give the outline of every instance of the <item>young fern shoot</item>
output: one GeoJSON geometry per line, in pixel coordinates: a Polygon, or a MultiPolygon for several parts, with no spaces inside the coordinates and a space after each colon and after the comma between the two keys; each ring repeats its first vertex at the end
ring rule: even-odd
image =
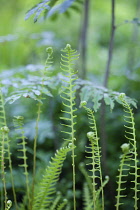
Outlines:
{"type": "Polygon", "coordinates": [[[17,150],[20,152],[22,152],[22,155],[17,157],[20,158],[23,162],[24,163],[19,165],[19,166],[24,168],[24,172],[23,174],[25,175],[26,181],[26,189],[27,199],[28,209],[32,208],[31,207],[30,193],[29,186],[28,168],[27,161],[27,157],[26,152],[27,154],[26,144],[27,144],[25,140],[27,138],[24,135],[23,123],[23,119],[25,119],[21,116],[18,116],[13,118],[15,119],[13,120],[15,128],[18,133],[17,140],[21,139],[21,142],[17,144],[19,145],[17,146],[21,147],[17,150]]]}
{"type": "Polygon", "coordinates": [[[140,190],[138,190],[138,186],[140,186],[140,183],[138,183],[138,177],[140,177],[140,175],[138,175],[138,160],[137,155],[138,157],[137,150],[136,139],[135,126],[133,110],[130,106],[124,93],[121,93],[119,96],[119,100],[120,100],[124,108],[125,115],[124,116],[124,120],[126,124],[127,125],[124,125],[126,130],[125,131],[126,134],[125,135],[126,139],[129,141],[130,147],[130,151],[132,155],[131,160],[132,164],[130,165],[130,169],[132,168],[133,171],[129,173],[135,178],[131,181],[134,185],[134,187],[132,188],[134,192],[134,209],[137,210],[138,208],[138,193],[140,190]]]}
{"type": "Polygon", "coordinates": [[[76,116],[75,114],[76,110],[75,105],[75,85],[73,82],[78,78],[75,76],[77,72],[73,69],[74,61],[78,59],[79,55],[78,55],[76,50],[73,50],[69,44],[67,44],[65,49],[62,50],[63,53],[65,53],[61,55],[61,70],[63,71],[63,75],[65,78],[63,81],[65,85],[61,87],[64,89],[61,95],[61,97],[63,100],[62,105],[63,103],[64,109],[63,111],[64,117],[61,117],[60,119],[65,121],[65,123],[61,125],[63,125],[68,129],[61,132],[66,133],[64,134],[68,135],[68,137],[64,139],[67,143],[71,143],[72,145],[72,158],[73,178],[73,190],[74,210],[76,210],[76,198],[75,179],[75,139],[75,128],[74,128],[76,123],[75,120],[76,116]]]}
{"type": "Polygon", "coordinates": [[[87,154],[88,152],[91,156],[89,157],[87,157],[91,159],[91,161],[88,165],[92,166],[92,169],[88,171],[91,171],[92,173],[92,177],[91,175],[92,181],[92,188],[93,202],[94,210],[98,210],[99,206],[99,196],[101,192],[102,203],[101,201],[101,205],[103,210],[104,208],[104,197],[103,186],[104,186],[102,178],[101,162],[100,157],[101,159],[101,153],[98,140],[99,140],[97,132],[96,121],[94,116],[94,112],[89,108],[86,107],[86,101],[82,101],[81,103],[81,107],[83,107],[87,112],[88,117],[89,121],[90,127],[92,131],[88,132],[87,135],[88,138],[90,142],[90,146],[86,148],[88,149],[87,154]],[[99,179],[100,181],[100,186],[97,190],[97,184],[96,179],[99,179]]]}
{"type": "MultiPolygon", "coordinates": [[[[5,110],[4,106],[4,102],[3,95],[1,90],[1,86],[0,88],[0,125],[2,133],[1,131],[0,134],[0,159],[1,165],[2,163],[5,168],[5,159],[8,159],[8,162],[10,171],[10,175],[12,187],[13,194],[15,206],[15,210],[19,209],[18,208],[16,196],[14,182],[13,173],[11,157],[10,146],[10,141],[8,133],[9,133],[9,128],[7,126],[5,110]],[[3,164],[1,161],[1,156],[3,153],[3,164]],[[2,143],[3,145],[3,146],[1,145],[2,143]]],[[[7,199],[8,198],[5,198],[5,202],[7,199]]],[[[6,183],[6,180],[5,181],[6,183]]],[[[5,204],[6,206],[6,203],[5,204]]]]}
{"type": "Polygon", "coordinates": [[[130,168],[130,164],[131,156],[129,146],[131,146],[127,143],[125,143],[121,146],[123,153],[120,158],[121,158],[120,165],[119,170],[118,168],[119,174],[117,177],[118,179],[117,183],[118,185],[116,192],[117,190],[116,203],[116,210],[119,210],[120,205],[124,204],[122,203],[121,202],[121,198],[125,198],[127,196],[121,193],[126,190],[124,189],[127,189],[122,186],[127,182],[127,179],[126,179],[128,175],[128,173],[127,173],[130,168]]]}
{"type": "Polygon", "coordinates": [[[0,156],[1,160],[1,174],[3,185],[4,192],[4,196],[5,210],[6,208],[8,198],[7,195],[6,180],[5,164],[5,158],[6,160],[5,154],[7,149],[5,147],[5,138],[7,133],[9,133],[9,131],[8,127],[4,126],[5,127],[2,127],[0,131],[2,136],[1,143],[1,152],[0,156]]]}
{"type": "Polygon", "coordinates": [[[51,67],[52,63],[52,60],[53,56],[52,58],[53,51],[51,47],[49,47],[48,49],[47,47],[47,51],[46,49],[48,55],[45,63],[45,68],[41,71],[42,75],[41,74],[42,80],[40,92],[39,98],[40,102],[39,101],[37,105],[38,107],[37,112],[37,116],[35,130],[34,144],[33,153],[33,173],[32,190],[31,207],[32,210],[32,206],[34,194],[35,177],[36,171],[36,150],[37,146],[38,130],[39,124],[41,111],[42,101],[40,100],[44,99],[43,97],[44,87],[44,83],[46,74],[48,69],[51,67]]]}

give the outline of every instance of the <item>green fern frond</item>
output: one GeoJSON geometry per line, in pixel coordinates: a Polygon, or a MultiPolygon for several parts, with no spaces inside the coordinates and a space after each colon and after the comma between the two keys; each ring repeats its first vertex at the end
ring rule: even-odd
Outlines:
{"type": "Polygon", "coordinates": [[[119,170],[119,175],[117,176],[118,180],[117,183],[118,186],[116,192],[117,190],[116,203],[116,210],[119,210],[119,206],[123,204],[121,201],[121,198],[123,198],[127,196],[127,195],[121,193],[127,189],[123,187],[125,186],[124,185],[127,181],[128,172],[130,169],[131,154],[130,153],[129,144],[126,143],[121,146],[123,153],[124,154],[120,156],[121,159],[119,168],[118,172],[119,170]]]}
{"type": "Polygon", "coordinates": [[[92,210],[93,208],[93,203],[91,193],[89,187],[87,183],[84,183],[83,192],[83,198],[84,206],[84,210],[92,210]]]}
{"type": "MultiPolygon", "coordinates": [[[[40,102],[38,102],[37,107],[38,107],[37,110],[37,116],[35,130],[34,144],[33,151],[33,173],[32,190],[31,207],[32,210],[32,207],[34,197],[34,188],[35,182],[36,166],[36,152],[37,144],[38,132],[39,122],[40,118],[41,110],[42,103],[40,102]]],[[[45,67],[41,72],[42,81],[41,84],[41,88],[39,98],[39,100],[43,100],[44,99],[43,95],[44,89],[44,85],[45,77],[47,73],[48,69],[50,69],[51,65],[52,65],[52,61],[53,57],[52,58],[53,50],[50,46],[46,51],[47,51],[47,58],[45,63],[45,67]]]]}
{"type": "Polygon", "coordinates": [[[57,207],[57,210],[61,210],[64,209],[64,208],[66,205],[68,201],[66,200],[68,199],[64,199],[62,203],[58,205],[60,206],[57,207]]]}
{"type": "Polygon", "coordinates": [[[67,204],[66,208],[65,206],[65,210],[71,210],[71,208],[70,204],[67,204]]]}
{"type": "Polygon", "coordinates": [[[25,119],[21,116],[16,116],[18,117],[14,117],[13,123],[14,122],[15,129],[18,133],[17,140],[21,139],[21,142],[17,144],[19,145],[17,146],[21,147],[17,150],[21,153],[22,153],[22,156],[18,156],[18,158],[20,158],[23,162],[24,163],[19,165],[19,166],[24,168],[24,172],[23,174],[25,175],[26,181],[26,187],[27,195],[28,201],[27,199],[28,205],[30,208],[31,206],[30,196],[29,183],[28,168],[27,160],[27,156],[26,152],[27,154],[26,144],[27,144],[25,140],[27,138],[24,135],[23,123],[23,119],[25,119]]]}
{"type": "Polygon", "coordinates": [[[130,166],[134,172],[130,172],[130,173],[134,178],[135,179],[131,181],[134,185],[134,187],[132,188],[130,188],[134,190],[134,209],[137,210],[138,208],[138,195],[139,189],[138,191],[138,186],[140,186],[140,183],[138,183],[138,176],[139,178],[138,171],[138,161],[137,157],[138,155],[137,150],[136,139],[135,126],[133,110],[130,106],[126,99],[125,98],[125,94],[123,93],[122,92],[119,96],[119,100],[120,100],[124,108],[125,115],[124,116],[124,120],[126,124],[125,125],[125,131],[126,135],[125,136],[128,141],[129,141],[130,147],[130,151],[132,155],[131,160],[132,164],[130,166]]]}
{"type": "Polygon", "coordinates": [[[48,208],[50,204],[51,203],[53,198],[53,194],[56,192],[55,185],[59,178],[63,164],[64,161],[68,152],[72,150],[72,148],[71,146],[67,146],[69,147],[62,148],[56,152],[55,156],[50,163],[50,164],[45,171],[45,173],[41,181],[37,187],[37,193],[35,196],[33,206],[33,210],[40,210],[46,208],[48,208]]]}
{"type": "Polygon", "coordinates": [[[57,192],[56,198],[54,200],[50,208],[48,209],[51,210],[55,210],[56,206],[57,206],[59,201],[60,201],[61,197],[61,193],[59,192],[57,192]]]}
{"type": "Polygon", "coordinates": [[[88,174],[86,169],[85,168],[85,164],[83,162],[79,164],[79,169],[80,169],[82,173],[85,177],[87,183],[91,193],[92,193],[92,181],[90,177],[89,178],[89,174],[88,174]]]}
{"type": "Polygon", "coordinates": [[[61,96],[61,97],[63,101],[62,103],[64,107],[64,110],[62,110],[64,116],[59,119],[61,119],[65,121],[65,124],[63,124],[64,128],[65,126],[67,130],[65,130],[61,131],[69,137],[64,139],[64,140],[72,144],[72,157],[73,177],[73,192],[74,206],[74,210],[76,210],[76,204],[75,185],[75,128],[74,128],[76,123],[75,120],[76,116],[75,113],[77,109],[75,107],[75,91],[76,93],[74,81],[77,79],[76,74],[78,72],[73,69],[74,61],[78,59],[79,55],[78,55],[76,50],[73,50],[69,44],[67,44],[66,48],[61,51],[65,54],[62,54],[61,57],[61,70],[63,71],[63,75],[65,79],[63,81],[65,86],[62,86],[63,90],[61,96]]]}
{"type": "MultiPolygon", "coordinates": [[[[88,118],[90,126],[90,127],[92,130],[92,131],[87,133],[87,136],[90,142],[90,146],[88,147],[87,148],[87,152],[90,156],[86,158],[92,159],[91,160],[91,162],[87,165],[89,165],[93,168],[90,170],[89,171],[93,174],[90,176],[92,179],[92,187],[93,199],[94,209],[97,209],[97,205],[99,198],[97,195],[98,190],[97,187],[97,179],[101,180],[100,181],[100,186],[103,186],[102,174],[101,165],[101,159],[100,161],[101,155],[101,150],[99,146],[99,138],[98,138],[96,122],[95,118],[94,113],[91,109],[86,107],[86,101],[82,101],[80,105],[82,107],[87,111],[88,118]]],[[[102,205],[102,209],[104,209],[104,197],[103,188],[99,188],[101,189],[102,205]]],[[[98,193],[98,195],[100,194],[98,193]]]]}
{"type": "MultiPolygon", "coordinates": [[[[1,152],[0,156],[0,160],[1,162],[1,157],[2,155],[4,159],[2,161],[4,162],[1,164],[5,165],[5,159],[8,159],[8,161],[10,172],[11,181],[13,194],[15,206],[15,210],[17,210],[18,209],[16,196],[14,182],[12,165],[11,156],[10,148],[10,144],[9,135],[8,137],[9,130],[7,126],[5,110],[4,104],[3,93],[2,95],[1,85],[0,87],[0,124],[2,133],[1,131],[0,134],[0,151],[1,149],[0,154],[1,152]],[[2,141],[3,141],[5,142],[2,143],[2,141]],[[1,154],[3,153],[3,155],[1,154]],[[3,144],[3,147],[2,145],[3,144]],[[2,151],[3,149],[3,152],[2,151]]],[[[7,199],[6,197],[5,199],[7,199]]],[[[6,180],[5,181],[6,183],[6,180]]],[[[6,203],[5,204],[6,206],[6,203]]]]}
{"type": "Polygon", "coordinates": [[[3,184],[4,196],[5,209],[6,209],[8,197],[7,196],[6,180],[6,176],[5,167],[6,169],[5,163],[5,159],[6,159],[5,155],[6,151],[5,146],[5,136],[9,130],[5,125],[4,128],[3,126],[0,130],[1,136],[1,143],[0,141],[1,145],[0,144],[1,148],[1,152],[0,157],[1,163],[0,161],[1,165],[1,168],[0,166],[1,171],[1,175],[3,184]]]}

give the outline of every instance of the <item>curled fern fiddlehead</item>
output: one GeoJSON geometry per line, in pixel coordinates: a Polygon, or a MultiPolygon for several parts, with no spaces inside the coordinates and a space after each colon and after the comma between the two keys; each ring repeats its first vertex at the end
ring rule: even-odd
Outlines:
{"type": "Polygon", "coordinates": [[[10,210],[10,209],[12,205],[12,201],[11,200],[7,200],[7,202],[5,210],[10,210]]]}
{"type": "Polygon", "coordinates": [[[124,125],[125,127],[125,136],[128,141],[129,141],[130,147],[130,151],[132,155],[131,160],[132,160],[132,164],[130,166],[134,172],[130,172],[130,173],[134,178],[135,179],[131,181],[134,185],[134,187],[132,188],[134,192],[134,209],[137,210],[138,208],[138,193],[140,190],[138,190],[138,186],[140,185],[138,182],[138,177],[140,177],[138,174],[138,162],[137,155],[138,157],[137,150],[136,139],[135,126],[133,110],[130,106],[124,93],[121,93],[119,96],[119,100],[121,101],[124,108],[125,115],[124,116],[124,120],[126,124],[124,125]]]}
{"type": "Polygon", "coordinates": [[[66,122],[62,125],[68,130],[61,131],[64,133],[69,137],[65,138],[66,141],[72,144],[72,157],[73,177],[73,192],[74,206],[74,210],[76,210],[76,206],[75,183],[75,140],[75,129],[74,127],[76,123],[75,120],[76,116],[75,114],[76,110],[75,105],[75,86],[73,82],[78,78],[75,76],[77,72],[75,71],[73,67],[74,63],[73,62],[78,59],[78,55],[76,50],[73,50],[69,44],[67,44],[66,48],[61,51],[65,54],[62,54],[61,57],[61,69],[65,78],[63,81],[65,85],[66,86],[62,86],[64,90],[63,91],[61,95],[61,97],[63,100],[63,105],[65,110],[62,111],[64,115],[65,116],[60,118],[66,122]]]}
{"type": "Polygon", "coordinates": [[[121,159],[120,164],[120,166],[118,170],[119,171],[119,175],[117,176],[118,180],[117,182],[118,186],[117,190],[116,203],[116,210],[119,210],[119,206],[123,204],[122,202],[121,204],[121,198],[125,197],[127,196],[121,193],[127,188],[125,188],[122,186],[126,183],[127,179],[126,179],[128,175],[128,173],[127,173],[130,168],[130,164],[131,156],[129,148],[129,144],[126,143],[121,146],[123,152],[123,156],[122,154],[120,158],[121,159]]]}

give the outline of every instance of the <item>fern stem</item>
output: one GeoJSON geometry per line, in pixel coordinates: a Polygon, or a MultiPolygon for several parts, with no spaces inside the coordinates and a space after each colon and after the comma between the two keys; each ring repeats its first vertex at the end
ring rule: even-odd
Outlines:
{"type": "Polygon", "coordinates": [[[38,103],[38,109],[36,122],[35,131],[34,143],[33,152],[33,175],[32,186],[32,190],[31,205],[31,210],[32,210],[32,208],[34,197],[34,193],[35,181],[36,167],[36,161],[37,147],[38,130],[39,123],[41,110],[41,103],[38,103]]]}

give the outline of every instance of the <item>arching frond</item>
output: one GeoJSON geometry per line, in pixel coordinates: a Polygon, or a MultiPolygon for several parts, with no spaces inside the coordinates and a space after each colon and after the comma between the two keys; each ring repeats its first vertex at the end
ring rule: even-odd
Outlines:
{"type": "Polygon", "coordinates": [[[63,125],[66,129],[62,131],[65,135],[66,133],[67,138],[65,138],[66,141],[72,144],[72,157],[73,177],[73,190],[74,206],[74,210],[76,209],[76,204],[75,185],[75,140],[75,124],[76,124],[75,120],[76,116],[75,114],[76,110],[75,105],[75,85],[73,82],[77,79],[76,75],[77,71],[75,71],[74,67],[73,69],[74,61],[77,60],[79,55],[78,55],[76,50],[73,50],[69,44],[67,44],[66,48],[61,51],[65,54],[62,54],[61,57],[61,70],[63,71],[63,75],[65,79],[63,80],[64,84],[64,86],[62,86],[63,90],[61,96],[61,97],[63,101],[64,110],[62,110],[64,116],[59,119],[64,120],[65,124],[64,122],[63,125]]]}
{"type": "Polygon", "coordinates": [[[138,164],[138,160],[137,155],[138,157],[137,148],[136,137],[135,126],[133,110],[130,106],[130,104],[125,99],[125,95],[126,94],[122,93],[118,97],[122,104],[124,108],[124,119],[125,123],[124,128],[125,126],[125,137],[128,141],[130,145],[130,151],[132,155],[131,158],[132,165],[131,163],[130,167],[133,171],[132,172],[130,171],[131,176],[132,174],[133,180],[131,181],[134,185],[134,187],[132,188],[134,192],[134,197],[133,195],[134,201],[134,209],[137,210],[138,208],[138,198],[139,200],[138,193],[140,191],[137,186],[140,186],[140,183],[138,183],[138,177],[140,177],[140,175],[138,175],[138,169],[139,171],[138,164]]]}
{"type": "Polygon", "coordinates": [[[44,208],[48,208],[51,202],[52,202],[53,196],[56,191],[55,187],[57,180],[58,182],[59,177],[63,164],[64,161],[68,152],[71,151],[71,146],[62,148],[59,150],[57,152],[47,168],[46,167],[45,173],[42,179],[38,184],[37,188],[37,192],[35,196],[33,206],[33,210],[44,209],[44,208]]]}

